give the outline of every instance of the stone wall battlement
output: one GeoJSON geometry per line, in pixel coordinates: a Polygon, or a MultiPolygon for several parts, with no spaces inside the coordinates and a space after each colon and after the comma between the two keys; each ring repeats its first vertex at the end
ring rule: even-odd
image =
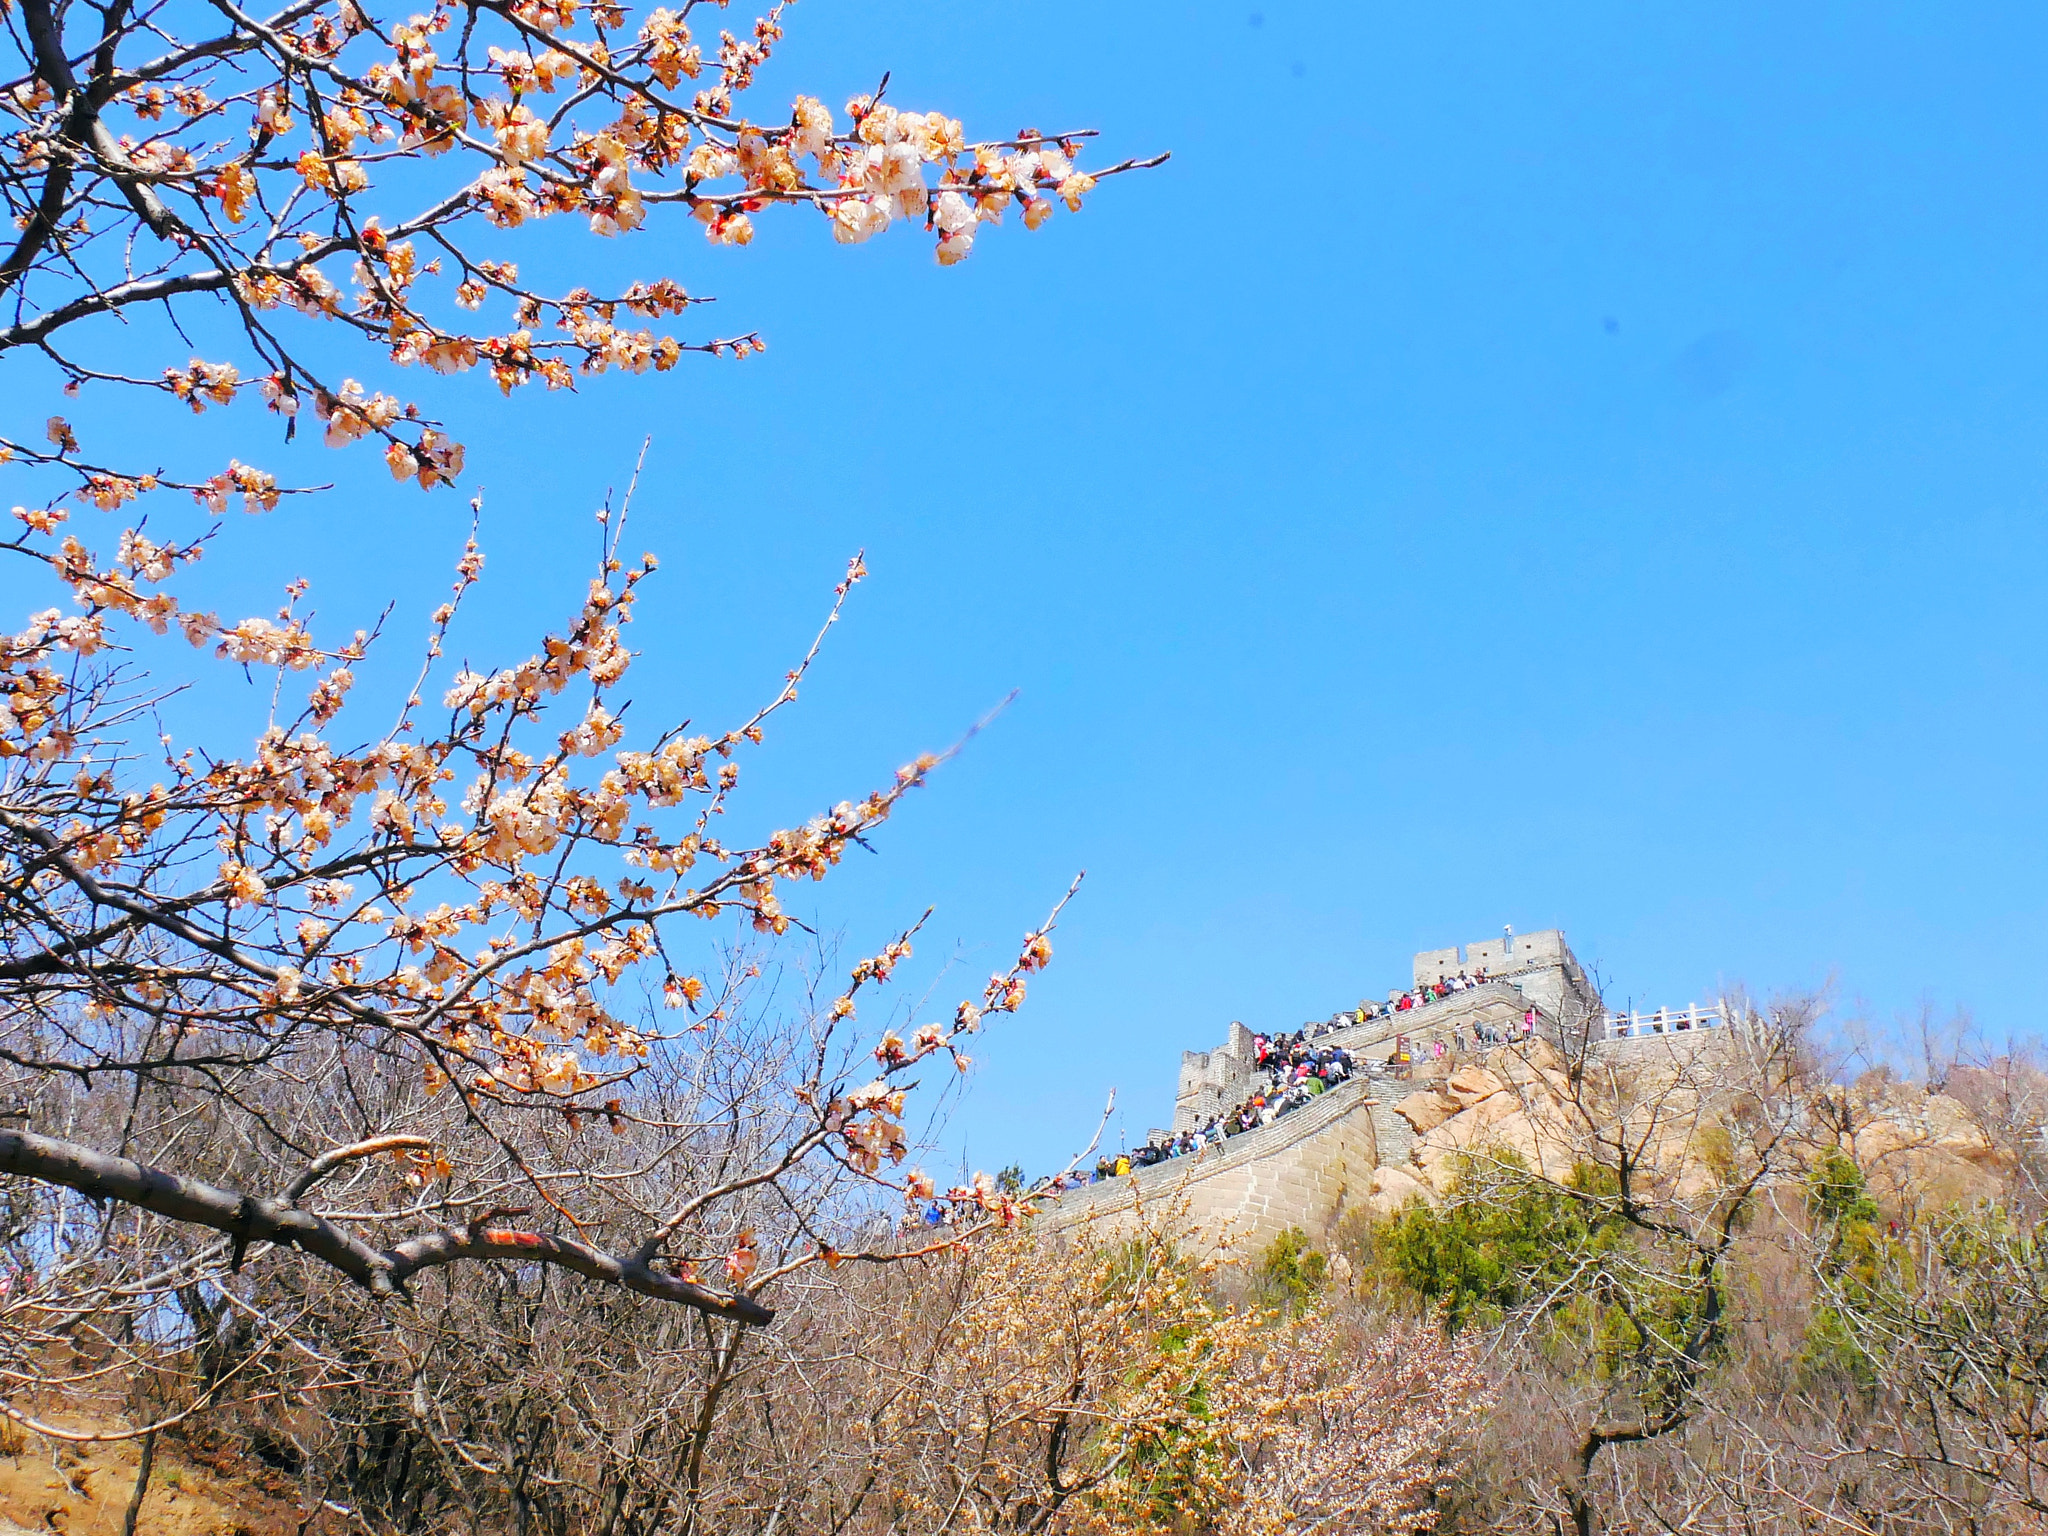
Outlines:
{"type": "Polygon", "coordinates": [[[1154,1210],[1185,1201],[1187,1218],[1211,1245],[1226,1235],[1236,1246],[1262,1247],[1293,1226],[1323,1238],[1341,1215],[1365,1198],[1379,1159],[1371,1083],[1356,1078],[1270,1124],[1191,1154],[1067,1192],[1044,1207],[1036,1220],[1039,1230],[1063,1234],[1088,1223],[1100,1237],[1114,1236],[1119,1218],[1128,1219],[1141,1202],[1154,1210]]]}
{"type": "MultiPolygon", "coordinates": [[[[1293,1225],[1325,1241],[1341,1215],[1363,1202],[1385,1157],[1404,1161],[1413,1136],[1390,1106],[1406,1089],[1365,1070],[1404,1038],[1418,1059],[1433,1040],[1473,1042],[1483,1026],[1491,1037],[1513,1037],[1532,1008],[1539,1029],[1553,1036],[1605,1016],[1597,993],[1557,929],[1416,954],[1413,967],[1416,989],[1484,970],[1489,980],[1399,1012],[1389,1012],[1312,1037],[1315,1048],[1340,1047],[1353,1054],[1357,1075],[1272,1123],[1210,1145],[1200,1152],[1067,1192],[1036,1218],[1044,1229],[1058,1231],[1131,1213],[1140,1202],[1185,1198],[1190,1218],[1211,1232],[1227,1225],[1238,1242],[1264,1243],[1293,1225]]],[[[1227,1115],[1266,1081],[1256,1061],[1256,1031],[1233,1021],[1222,1044],[1206,1051],[1185,1051],[1179,1067],[1173,1130],[1190,1132],[1227,1115]]]]}
{"type": "Polygon", "coordinates": [[[1464,947],[1463,956],[1457,947],[1418,953],[1414,958],[1413,979],[1416,987],[1447,980],[1463,973],[1469,975],[1483,969],[1490,976],[1545,967],[1578,969],[1561,930],[1547,930],[1530,934],[1505,936],[1501,939],[1474,942],[1464,947]]]}
{"type": "MultiPolygon", "coordinates": [[[[1507,952],[1502,941],[1470,946],[1463,953],[1494,958],[1460,962],[1458,948],[1421,952],[1413,962],[1417,989],[1485,967],[1489,981],[1398,1013],[1384,1012],[1361,1024],[1342,1027],[1315,1037],[1316,1046],[1340,1046],[1356,1055],[1405,1034],[1418,1042],[1445,1039],[1476,1022],[1498,1027],[1533,1006],[1551,1029],[1602,1015],[1598,994],[1557,930],[1516,937],[1513,970],[1494,969],[1507,952]]],[[[1185,1051],[1179,1065],[1173,1131],[1197,1129],[1241,1104],[1259,1080],[1252,1030],[1233,1020],[1223,1044],[1207,1051],[1185,1051]]]]}

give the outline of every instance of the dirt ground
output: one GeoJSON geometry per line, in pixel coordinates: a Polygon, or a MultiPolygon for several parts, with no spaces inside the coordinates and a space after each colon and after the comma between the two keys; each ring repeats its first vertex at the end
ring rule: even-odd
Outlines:
{"type": "MultiPolygon", "coordinates": [[[[9,1425],[0,1434],[0,1535],[118,1536],[135,1483],[141,1448],[135,1440],[58,1445],[9,1425]]],[[[277,1490],[267,1489],[234,1468],[203,1465],[198,1453],[165,1437],[159,1439],[150,1482],[136,1527],[139,1536],[294,1536],[306,1516],[277,1490]]],[[[59,1414],[46,1420],[56,1428],[82,1429],[59,1414]]]]}

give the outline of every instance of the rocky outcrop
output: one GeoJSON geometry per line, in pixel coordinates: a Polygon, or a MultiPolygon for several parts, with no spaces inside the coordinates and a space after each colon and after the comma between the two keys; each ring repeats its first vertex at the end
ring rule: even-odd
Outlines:
{"type": "Polygon", "coordinates": [[[1394,1112],[1406,1120],[1417,1136],[1426,1136],[1458,1112],[1458,1106],[1433,1090],[1414,1092],[1393,1105],[1394,1112]]]}
{"type": "MultiPolygon", "coordinates": [[[[1710,1195],[1719,1187],[1734,1146],[1735,1100],[1711,1056],[1694,1051],[1638,1056],[1622,1070],[1604,1064],[1576,1091],[1564,1060],[1541,1036],[1494,1050],[1482,1059],[1442,1071],[1392,1106],[1415,1135],[1404,1167],[1379,1171],[1366,1204],[1387,1215],[1413,1197],[1432,1201],[1446,1193],[1468,1157],[1509,1157],[1539,1176],[1563,1181],[1589,1156],[1608,1163],[1615,1140],[1626,1142],[1640,1172],[1676,1199],[1710,1195]]],[[[1790,1133],[1798,1161],[1808,1164],[1837,1148],[1855,1158],[1879,1203],[1895,1213],[1963,1204],[1998,1194],[2011,1160],[1960,1100],[1875,1074],[1850,1088],[1833,1090],[1813,1102],[1790,1133]]]]}
{"type": "Polygon", "coordinates": [[[1437,1198],[1435,1190],[1409,1170],[1393,1166],[1382,1166],[1374,1171],[1364,1207],[1377,1219],[1384,1219],[1396,1213],[1412,1199],[1419,1199],[1428,1204],[1436,1204],[1437,1198]]]}
{"type": "Polygon", "coordinates": [[[1511,1152],[1528,1168],[1556,1178],[1566,1176],[1577,1159],[1580,1127],[1565,1108],[1569,1095],[1563,1061],[1547,1040],[1537,1037],[1489,1052],[1482,1061],[1460,1065],[1398,1103],[1394,1110],[1416,1130],[1408,1173],[1435,1195],[1446,1190],[1457,1165],[1454,1153],[1511,1152]]]}
{"type": "Polygon", "coordinates": [[[1838,1102],[1847,1108],[1851,1131],[1845,1149],[1853,1155],[1881,1204],[1902,1210],[1923,1210],[1997,1196],[2012,1162],[1959,1100],[1873,1073],[1844,1094],[1838,1102]]]}

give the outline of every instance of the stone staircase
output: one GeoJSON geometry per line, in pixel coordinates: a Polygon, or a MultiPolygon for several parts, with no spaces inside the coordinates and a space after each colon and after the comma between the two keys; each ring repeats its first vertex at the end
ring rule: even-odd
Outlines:
{"type": "MultiPolygon", "coordinates": [[[[1534,1030],[1555,1043],[1565,1028],[1563,1016],[1600,1019],[1599,999],[1557,931],[1470,946],[1463,963],[1486,970],[1489,980],[1412,1008],[1317,1033],[1310,1044],[1349,1050],[1354,1062],[1353,1078],[1269,1125],[1209,1145],[1202,1153],[1145,1168],[1126,1178],[1092,1183],[1045,1202],[1036,1219],[1048,1231],[1115,1217],[1163,1199],[1184,1202],[1192,1219],[1213,1231],[1230,1227],[1240,1240],[1264,1242],[1291,1225],[1322,1234],[1370,1198],[1379,1167],[1410,1167],[1417,1134],[1393,1108],[1457,1061],[1520,1038],[1526,1013],[1535,1009],[1534,1030]],[[1404,1042],[1412,1059],[1405,1067],[1390,1060],[1404,1042]],[[1441,1061],[1432,1046],[1447,1048],[1441,1061]]],[[[1234,1021],[1220,1046],[1183,1052],[1175,1097],[1174,1130],[1192,1130],[1226,1116],[1268,1081],[1255,1063],[1255,1033],[1234,1021]]],[[[1456,970],[1458,949],[1418,953],[1413,971],[1418,985],[1456,970]]]]}
{"type": "Polygon", "coordinates": [[[1530,1002],[1509,978],[1497,978],[1403,1012],[1376,1017],[1365,1024],[1336,1029],[1312,1041],[1315,1046],[1342,1046],[1357,1055],[1367,1054],[1377,1047],[1391,1047],[1397,1036],[1405,1035],[1413,1041],[1450,1040],[1460,1029],[1468,1033],[1479,1023],[1504,1031],[1517,1024],[1530,1002]]]}
{"type": "Polygon", "coordinates": [[[1406,1132],[1406,1124],[1380,1108],[1377,1083],[1356,1077],[1269,1124],[1210,1145],[1201,1152],[1133,1170],[1124,1177],[1094,1182],[1045,1200],[1036,1219],[1041,1231],[1060,1231],[1140,1202],[1160,1202],[1188,1196],[1199,1216],[1251,1218],[1238,1234],[1267,1240],[1289,1225],[1318,1225],[1322,1212],[1309,1190],[1322,1181],[1360,1196],[1382,1157],[1375,1142],[1383,1119],[1391,1119],[1406,1132]],[[1309,1149],[1322,1141],[1353,1154],[1353,1166],[1334,1165],[1331,1155],[1318,1155],[1309,1149]]]}
{"type": "MultiPolygon", "coordinates": [[[[1462,1034],[1468,1047],[1474,1043],[1476,1027],[1482,1025],[1504,1037],[1514,1034],[1531,1002],[1509,978],[1498,978],[1417,1007],[1325,1032],[1311,1040],[1315,1048],[1343,1047],[1361,1061],[1376,1056],[1384,1060],[1404,1037],[1418,1053],[1437,1039],[1452,1046],[1462,1034]]],[[[1234,1024],[1232,1041],[1209,1053],[1184,1053],[1182,1084],[1173,1125],[1174,1130],[1192,1129],[1236,1107],[1261,1080],[1250,1060],[1251,1031],[1234,1024]],[[1203,1073],[1191,1094],[1190,1069],[1203,1073]]],[[[1550,1027],[1555,1023],[1543,1012],[1542,1023],[1550,1027]]]]}
{"type": "Polygon", "coordinates": [[[1414,1084],[1390,1077],[1368,1079],[1367,1091],[1372,1102],[1372,1114],[1381,1164],[1405,1167],[1409,1162],[1415,1136],[1409,1123],[1393,1111],[1392,1106],[1414,1090],[1414,1084]]]}

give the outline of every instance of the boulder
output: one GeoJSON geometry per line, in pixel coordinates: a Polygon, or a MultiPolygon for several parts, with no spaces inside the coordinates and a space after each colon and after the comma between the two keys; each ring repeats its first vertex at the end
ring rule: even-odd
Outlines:
{"type": "Polygon", "coordinates": [[[1504,1087],[1471,1105],[1459,1118],[1472,1120],[1481,1127],[1495,1124],[1513,1114],[1523,1112],[1526,1108],[1521,1094],[1511,1088],[1504,1087]]]}
{"type": "Polygon", "coordinates": [[[1377,1218],[1384,1219],[1393,1216],[1412,1198],[1419,1197],[1426,1203],[1434,1205],[1438,1197],[1433,1189],[1408,1171],[1392,1166],[1383,1166],[1375,1170],[1366,1202],[1367,1207],[1377,1218]]]}
{"type": "Polygon", "coordinates": [[[1882,1115],[1867,1122],[1855,1131],[1852,1146],[1854,1159],[1867,1171],[1899,1156],[1922,1142],[1923,1138],[1914,1127],[1888,1115],[1882,1115]]]}
{"type": "MultiPolygon", "coordinates": [[[[1448,1196],[1456,1176],[1456,1168],[1453,1160],[1439,1154],[1431,1157],[1422,1167],[1422,1176],[1435,1196],[1448,1196]]],[[[1423,1149],[1419,1143],[1415,1151],[1418,1158],[1422,1155],[1423,1149]]]]}
{"type": "Polygon", "coordinates": [[[1574,1142],[1567,1129],[1553,1114],[1541,1111],[1535,1114],[1513,1103],[1513,1092],[1498,1096],[1507,1112],[1489,1120],[1470,1112],[1453,1118],[1417,1141],[1411,1154],[1435,1189],[1446,1191],[1455,1174],[1455,1152],[1467,1152],[1480,1157],[1493,1152],[1516,1155],[1530,1172],[1558,1181],[1568,1178],[1576,1161],[1574,1142]]]}
{"type": "Polygon", "coordinates": [[[1578,1160],[1578,1146],[1569,1126],[1554,1116],[1522,1110],[1503,1118],[1488,1129],[1494,1145],[1518,1154],[1531,1172],[1559,1182],[1568,1179],[1578,1160]]]}
{"type": "Polygon", "coordinates": [[[1697,1209],[1703,1202],[1713,1202],[1725,1189],[1722,1179],[1703,1163],[1695,1161],[1681,1166],[1670,1184],[1670,1198],[1697,1209]]]}
{"type": "Polygon", "coordinates": [[[1438,1161],[1451,1153],[1468,1149],[1488,1128],[1469,1115],[1458,1115],[1448,1119],[1417,1139],[1411,1150],[1411,1158],[1418,1165],[1426,1169],[1434,1167],[1438,1161]]]}
{"type": "Polygon", "coordinates": [[[1448,1103],[1434,1091],[1414,1092],[1393,1105],[1393,1111],[1407,1121],[1418,1137],[1426,1135],[1455,1114],[1455,1106],[1448,1103]]]}
{"type": "Polygon", "coordinates": [[[1928,1131],[1935,1145],[1956,1156],[1981,1165],[1995,1164],[2002,1161],[2000,1153],[1982,1127],[1960,1101],[1946,1095],[1930,1094],[1925,1100],[1922,1112],[1928,1131]]]}
{"type": "Polygon", "coordinates": [[[1856,1084],[1855,1106],[1867,1118],[1855,1131],[1849,1148],[1865,1173],[1872,1193],[1888,1210],[1933,1210],[1997,1196],[2006,1159],[1963,1103],[1944,1094],[1925,1094],[1912,1085],[1866,1079],[1856,1084]]]}
{"type": "Polygon", "coordinates": [[[1538,1036],[1495,1049],[1486,1058],[1488,1069],[1505,1082],[1533,1088],[1547,1096],[1561,1099],[1568,1096],[1569,1083],[1562,1060],[1548,1041],[1538,1036]]]}
{"type": "Polygon", "coordinates": [[[1428,1169],[1452,1152],[1503,1148],[1521,1154],[1532,1170],[1543,1170],[1552,1162],[1568,1172],[1573,1160],[1561,1151],[1567,1140],[1552,1115],[1533,1116],[1516,1091],[1510,1088],[1492,1095],[1469,1110],[1451,1117],[1417,1139],[1410,1155],[1417,1164],[1428,1169]],[[1547,1153],[1538,1146],[1539,1141],[1552,1149],[1547,1153]]]}
{"type": "Polygon", "coordinates": [[[1882,1207],[1903,1212],[1935,1211],[1997,1197],[2002,1181],[1986,1168],[1933,1144],[1899,1150],[1866,1170],[1870,1191],[1882,1207]]]}
{"type": "Polygon", "coordinates": [[[1460,1110],[1469,1108],[1507,1088],[1508,1084],[1501,1077],[1479,1065],[1466,1065],[1451,1073],[1444,1085],[1444,1090],[1457,1104],[1460,1110]]]}

